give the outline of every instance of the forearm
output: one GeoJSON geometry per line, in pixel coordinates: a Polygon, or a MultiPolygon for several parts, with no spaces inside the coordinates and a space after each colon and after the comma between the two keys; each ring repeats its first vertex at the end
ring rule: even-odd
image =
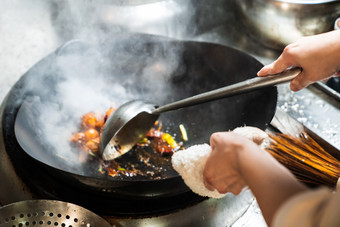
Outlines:
{"type": "Polygon", "coordinates": [[[286,168],[279,163],[267,152],[241,152],[239,155],[240,171],[247,184],[256,198],[267,224],[270,225],[275,213],[278,209],[287,199],[296,194],[303,191],[308,190],[308,188],[297,180],[286,168]]]}
{"type": "MultiPolygon", "coordinates": [[[[340,56],[340,30],[334,30],[336,31],[332,31],[327,34],[332,38],[329,39],[331,39],[330,43],[327,44],[329,45],[331,49],[333,49],[334,52],[336,56],[333,57],[339,56],[338,57],[340,56]]],[[[339,63],[339,59],[337,59],[338,61],[339,63]]]]}
{"type": "MultiPolygon", "coordinates": [[[[340,67],[340,30],[335,30],[337,31],[333,31],[323,34],[320,35],[321,38],[319,42],[323,44],[322,45],[320,44],[320,48],[315,50],[316,54],[320,52],[324,51],[322,55],[317,56],[317,57],[322,58],[321,63],[319,58],[319,63],[320,65],[324,60],[326,62],[324,63],[327,67],[331,68],[335,67],[333,73],[336,73],[339,69],[340,71],[339,65],[340,67]],[[321,42],[324,40],[328,40],[323,43],[321,42]]],[[[319,78],[322,79],[324,78],[319,78]]]]}

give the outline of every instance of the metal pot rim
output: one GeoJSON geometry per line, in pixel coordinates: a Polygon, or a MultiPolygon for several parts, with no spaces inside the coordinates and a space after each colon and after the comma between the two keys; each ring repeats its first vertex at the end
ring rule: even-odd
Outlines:
{"type": "MultiPolygon", "coordinates": [[[[322,4],[334,2],[336,2],[339,0],[273,0],[276,2],[292,4],[310,5],[322,4]]],[[[339,2],[340,4],[340,1],[339,2]]]]}

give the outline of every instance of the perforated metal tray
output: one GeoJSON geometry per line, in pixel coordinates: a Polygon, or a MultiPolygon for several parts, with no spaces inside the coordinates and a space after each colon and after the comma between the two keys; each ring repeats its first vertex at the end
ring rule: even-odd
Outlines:
{"type": "Polygon", "coordinates": [[[10,204],[0,208],[0,226],[2,227],[6,226],[11,227],[38,226],[51,226],[72,227],[83,226],[88,227],[93,226],[108,227],[111,225],[101,217],[90,211],[80,206],[70,203],[52,200],[28,200],[10,204]]]}

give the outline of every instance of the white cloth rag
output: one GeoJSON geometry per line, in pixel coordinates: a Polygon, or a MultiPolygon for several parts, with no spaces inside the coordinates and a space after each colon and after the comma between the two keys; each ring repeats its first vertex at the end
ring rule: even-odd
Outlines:
{"type": "Polygon", "coordinates": [[[216,198],[222,198],[227,194],[220,194],[217,190],[211,191],[206,188],[204,184],[203,177],[203,171],[208,157],[211,151],[210,145],[206,144],[201,144],[199,145],[194,145],[184,150],[180,150],[173,154],[172,159],[172,165],[175,170],[179,173],[187,186],[195,193],[201,196],[216,198]]]}
{"type": "MultiPolygon", "coordinates": [[[[217,198],[222,198],[227,194],[222,194],[217,191],[218,190],[212,191],[209,190],[205,187],[203,177],[203,173],[208,156],[210,155],[211,149],[210,145],[206,144],[194,145],[184,150],[180,150],[173,154],[172,159],[172,165],[175,170],[179,173],[187,186],[195,193],[202,196],[206,197],[217,198]]],[[[263,148],[265,146],[269,143],[267,142],[268,136],[264,131],[255,127],[246,126],[234,129],[233,131],[253,141],[263,148]]]]}

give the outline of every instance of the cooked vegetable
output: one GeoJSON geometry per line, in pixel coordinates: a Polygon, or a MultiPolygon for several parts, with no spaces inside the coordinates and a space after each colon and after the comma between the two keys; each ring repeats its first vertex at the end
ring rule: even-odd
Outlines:
{"type": "Polygon", "coordinates": [[[183,124],[180,124],[179,127],[182,137],[183,140],[186,141],[188,140],[188,138],[186,130],[183,124]]]}
{"type": "Polygon", "coordinates": [[[86,141],[85,148],[88,152],[93,152],[95,153],[99,151],[99,145],[100,139],[101,138],[97,137],[93,139],[92,139],[87,142],[86,141]]]}
{"type": "Polygon", "coordinates": [[[97,122],[97,119],[95,115],[93,114],[95,113],[88,113],[82,116],[82,126],[85,128],[90,128],[90,129],[95,127],[97,122]]]}
{"type": "MultiPolygon", "coordinates": [[[[98,170],[102,174],[106,174],[113,177],[120,176],[132,176],[141,175],[154,176],[155,172],[149,170],[143,172],[137,169],[133,164],[122,167],[116,162],[114,160],[110,162],[104,162],[102,159],[99,146],[100,142],[100,134],[108,118],[115,110],[115,108],[109,108],[102,117],[97,117],[101,115],[99,114],[91,112],[86,114],[81,117],[81,123],[80,128],[82,131],[76,133],[71,136],[70,141],[80,149],[79,156],[79,160],[82,162],[93,160],[93,157],[99,159],[101,163],[98,170]]],[[[154,151],[154,155],[158,155],[160,157],[173,154],[177,150],[182,148],[181,143],[177,143],[173,137],[168,133],[161,132],[162,125],[157,121],[154,126],[141,141],[137,144],[136,148],[149,147],[154,151]]],[[[153,167],[152,158],[145,153],[142,153],[147,156],[140,155],[138,161],[149,167],[153,167]]]]}
{"type": "Polygon", "coordinates": [[[92,128],[84,132],[85,136],[85,139],[86,141],[97,138],[98,136],[99,138],[99,134],[97,130],[92,128]]]}
{"type": "Polygon", "coordinates": [[[167,133],[165,133],[160,137],[163,139],[169,144],[171,148],[175,148],[179,146],[178,145],[171,135],[167,133]]]}

